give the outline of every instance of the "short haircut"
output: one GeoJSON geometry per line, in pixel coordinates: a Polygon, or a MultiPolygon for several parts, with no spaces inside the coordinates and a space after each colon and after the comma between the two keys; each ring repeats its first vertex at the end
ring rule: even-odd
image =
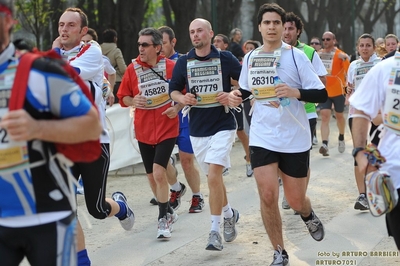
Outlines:
{"type": "Polygon", "coordinates": [[[93,40],[97,42],[98,40],[98,36],[95,30],[91,28],[88,28],[87,34],[89,34],[92,38],[93,40]]]}
{"type": "Polygon", "coordinates": [[[227,36],[223,34],[218,34],[215,36],[218,36],[222,38],[222,39],[225,44],[229,44],[229,40],[227,36]]]}
{"type": "Polygon", "coordinates": [[[235,28],[231,30],[230,34],[230,38],[233,39],[234,35],[236,35],[238,32],[242,34],[242,30],[238,28],[235,28]]]}
{"type": "Polygon", "coordinates": [[[304,28],[304,25],[302,21],[299,16],[292,12],[288,12],[287,14],[286,12],[286,22],[294,22],[296,26],[296,28],[300,31],[298,35],[298,39],[299,38],[304,28]]]}
{"type": "Polygon", "coordinates": [[[256,48],[257,48],[261,46],[260,42],[255,40],[247,40],[243,45],[244,48],[247,44],[251,44],[256,48]]]}
{"type": "Polygon", "coordinates": [[[115,39],[117,36],[117,32],[113,29],[107,29],[103,31],[103,42],[108,43],[113,43],[115,39]]]}
{"type": "Polygon", "coordinates": [[[79,15],[81,19],[81,28],[86,27],[89,25],[87,15],[79,8],[73,7],[69,7],[71,8],[67,8],[64,12],[64,13],[67,12],[77,12],[79,15]]]}
{"type": "Polygon", "coordinates": [[[165,33],[169,36],[169,40],[171,41],[175,38],[175,34],[172,28],[171,28],[167,26],[162,26],[157,29],[163,34],[164,33],[165,33]]]}
{"type": "Polygon", "coordinates": [[[152,41],[154,44],[155,45],[162,45],[163,41],[162,33],[158,30],[154,28],[150,27],[149,28],[145,28],[141,30],[138,34],[139,38],[141,36],[152,36],[152,41]]]}
{"type": "Polygon", "coordinates": [[[363,39],[371,39],[372,41],[373,46],[375,49],[375,40],[374,38],[371,34],[365,33],[363,34],[359,37],[357,41],[357,45],[358,45],[360,40],[363,39]]]}
{"type": "Polygon", "coordinates": [[[268,3],[261,5],[258,11],[257,18],[258,25],[260,25],[262,21],[262,16],[263,18],[264,13],[270,12],[274,12],[280,15],[282,23],[283,25],[286,21],[286,13],[284,9],[277,4],[275,3],[268,3]]]}

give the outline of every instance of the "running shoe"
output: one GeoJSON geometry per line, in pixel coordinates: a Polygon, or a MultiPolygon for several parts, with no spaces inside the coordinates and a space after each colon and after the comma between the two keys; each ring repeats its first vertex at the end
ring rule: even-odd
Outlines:
{"type": "Polygon", "coordinates": [[[219,233],[220,232],[212,231],[211,231],[209,235],[208,242],[206,248],[206,250],[219,251],[221,251],[223,248],[221,237],[219,233]]]}
{"type": "Polygon", "coordinates": [[[150,204],[154,205],[158,205],[158,202],[156,198],[154,197],[150,200],[150,204]]]}
{"type": "Polygon", "coordinates": [[[173,224],[177,221],[179,217],[177,213],[175,211],[174,213],[170,214],[172,213],[167,213],[167,219],[170,225],[171,230],[170,228],[171,233],[172,231],[172,224],[173,224]]]}
{"type": "Polygon", "coordinates": [[[125,196],[122,192],[114,192],[112,195],[112,199],[117,202],[121,202],[125,204],[127,213],[126,212],[126,217],[122,219],[119,219],[120,223],[123,228],[124,229],[128,231],[131,230],[134,224],[135,220],[134,212],[133,211],[129,206],[127,203],[127,200],[125,196]]]}
{"type": "Polygon", "coordinates": [[[363,194],[361,194],[357,197],[356,202],[354,206],[354,209],[359,210],[368,210],[369,208],[368,202],[366,196],[363,194]]]}
{"type": "Polygon", "coordinates": [[[273,262],[269,265],[272,266],[284,266],[289,265],[289,258],[287,254],[282,254],[282,250],[280,246],[278,244],[278,250],[276,250],[274,251],[273,262]]]}
{"type": "Polygon", "coordinates": [[[319,152],[319,153],[323,155],[324,156],[329,156],[329,149],[327,145],[325,144],[324,144],[320,147],[319,152]]]}
{"type": "Polygon", "coordinates": [[[312,144],[314,145],[318,145],[318,140],[316,136],[314,136],[313,139],[312,144]]]}
{"type": "Polygon", "coordinates": [[[171,192],[170,195],[169,203],[171,207],[175,210],[176,210],[180,207],[181,203],[181,197],[185,194],[186,190],[186,186],[182,183],[180,183],[181,185],[181,190],[177,191],[171,189],[170,192],[171,192]]]}
{"type": "Polygon", "coordinates": [[[253,171],[252,167],[250,163],[246,163],[246,173],[247,177],[251,177],[253,175],[253,171]]]}
{"type": "Polygon", "coordinates": [[[310,234],[313,238],[313,239],[317,241],[321,241],[324,237],[324,229],[323,225],[317,216],[313,212],[313,218],[308,221],[305,222],[307,228],[310,234]]]}
{"type": "Polygon", "coordinates": [[[345,142],[343,140],[339,140],[338,143],[338,150],[341,154],[342,153],[345,151],[345,142]]]}
{"type": "Polygon", "coordinates": [[[224,218],[224,223],[223,225],[224,229],[223,233],[224,239],[226,242],[231,242],[235,240],[237,236],[237,231],[235,227],[235,226],[239,219],[239,212],[236,210],[232,208],[233,216],[230,218],[224,218]]]}
{"type": "Polygon", "coordinates": [[[285,209],[290,209],[290,206],[287,201],[285,196],[283,196],[282,203],[282,208],[285,209]]]}
{"type": "Polygon", "coordinates": [[[171,231],[170,222],[164,217],[159,219],[158,224],[157,239],[162,240],[169,240],[171,237],[171,231]]]}
{"type": "Polygon", "coordinates": [[[223,171],[222,176],[226,176],[229,175],[229,168],[224,168],[223,171]]]}
{"type": "Polygon", "coordinates": [[[197,213],[202,212],[202,210],[204,206],[204,199],[197,195],[193,195],[192,198],[191,205],[189,209],[189,213],[197,213]]]}

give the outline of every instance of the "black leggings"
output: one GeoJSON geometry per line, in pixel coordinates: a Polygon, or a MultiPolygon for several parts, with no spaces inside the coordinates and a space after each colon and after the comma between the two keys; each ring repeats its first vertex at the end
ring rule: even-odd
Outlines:
{"type": "Polygon", "coordinates": [[[110,161],[109,144],[107,143],[101,143],[101,147],[102,151],[101,155],[96,161],[89,163],[75,163],[72,169],[73,174],[77,180],[81,176],[84,188],[84,195],[87,208],[88,212],[96,219],[104,219],[108,217],[111,212],[111,205],[105,201],[105,198],[107,179],[110,161]]]}
{"type": "Polygon", "coordinates": [[[138,144],[142,159],[147,175],[153,173],[153,164],[157,164],[160,165],[166,169],[171,155],[175,145],[177,138],[172,138],[170,139],[166,139],[155,145],[151,145],[140,142],[138,144]]]}
{"type": "Polygon", "coordinates": [[[15,266],[19,266],[25,256],[31,266],[53,266],[76,265],[77,261],[76,254],[75,238],[76,228],[76,217],[74,213],[61,220],[41,225],[13,228],[0,226],[0,265],[15,266]]]}

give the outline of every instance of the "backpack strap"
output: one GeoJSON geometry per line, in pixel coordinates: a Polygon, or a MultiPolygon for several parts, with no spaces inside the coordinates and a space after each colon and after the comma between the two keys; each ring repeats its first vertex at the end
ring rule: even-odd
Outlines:
{"type": "MultiPolygon", "coordinates": [[[[35,60],[42,57],[46,57],[54,59],[61,59],[60,55],[55,51],[51,50],[44,52],[40,52],[36,50],[33,52],[28,52],[22,55],[19,62],[12,87],[9,105],[9,110],[15,110],[23,108],[25,98],[26,94],[27,86],[30,70],[35,60]]],[[[93,97],[89,89],[79,75],[71,65],[63,61],[62,66],[67,74],[74,82],[78,84],[82,91],[85,95],[91,102],[93,106],[95,106],[93,97]]]]}

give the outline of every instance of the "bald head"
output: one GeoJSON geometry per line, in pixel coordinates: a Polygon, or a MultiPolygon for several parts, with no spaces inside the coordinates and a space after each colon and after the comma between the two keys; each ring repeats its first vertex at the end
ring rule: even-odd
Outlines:
{"type": "Polygon", "coordinates": [[[190,23],[189,30],[190,36],[192,43],[192,44],[197,50],[202,49],[204,48],[209,49],[211,45],[211,41],[214,35],[210,22],[206,20],[201,18],[197,18],[190,23]]]}
{"type": "Polygon", "coordinates": [[[334,48],[335,42],[336,39],[334,34],[332,32],[328,31],[322,35],[322,40],[324,49],[330,49],[334,48]]]}

